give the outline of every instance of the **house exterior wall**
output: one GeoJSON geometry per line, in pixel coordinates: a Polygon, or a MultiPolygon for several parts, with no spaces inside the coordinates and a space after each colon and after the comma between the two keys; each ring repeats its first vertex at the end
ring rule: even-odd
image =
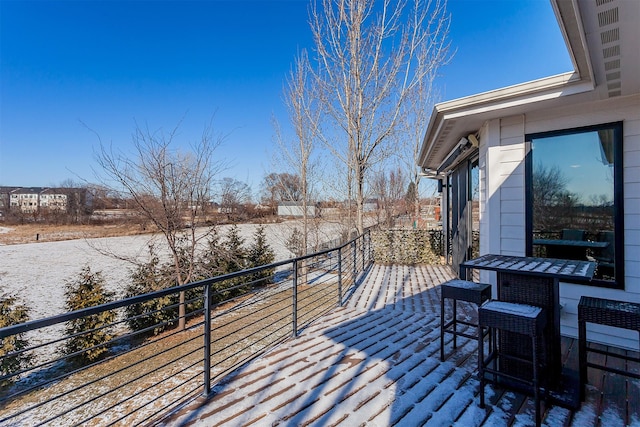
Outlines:
{"type": "MultiPolygon", "coordinates": [[[[613,98],[606,100],[576,103],[569,106],[487,121],[480,131],[480,198],[481,254],[496,253],[507,255],[525,255],[525,134],[544,132],[621,121],[623,125],[624,224],[625,289],[619,290],[565,283],[561,283],[560,296],[562,305],[561,324],[562,335],[577,337],[577,305],[581,295],[640,302],[640,95],[623,98],[613,98]]],[[[601,342],[638,350],[637,334],[632,334],[627,330],[590,325],[590,339],[601,342]]],[[[495,282],[495,274],[483,271],[481,280],[495,282]]]]}
{"type": "MultiPolygon", "coordinates": [[[[291,205],[285,204],[287,205],[279,205],[277,210],[278,216],[293,217],[304,217],[304,209],[302,205],[291,205]]],[[[312,206],[307,206],[307,216],[315,216],[316,210],[315,206],[311,205],[312,206]]]]}

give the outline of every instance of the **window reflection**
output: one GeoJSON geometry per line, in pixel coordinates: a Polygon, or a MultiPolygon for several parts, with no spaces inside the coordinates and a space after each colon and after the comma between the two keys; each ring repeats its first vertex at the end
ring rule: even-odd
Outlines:
{"type": "Polygon", "coordinates": [[[531,146],[530,203],[532,226],[533,256],[588,260],[597,262],[596,279],[615,281],[615,238],[615,165],[616,134],[614,126],[586,131],[567,132],[560,134],[540,135],[530,138],[531,146]]]}
{"type": "Polygon", "coordinates": [[[478,159],[471,162],[470,174],[469,199],[471,203],[471,250],[470,259],[476,258],[480,256],[480,252],[479,247],[480,243],[479,202],[480,201],[479,194],[479,164],[478,159]]]}

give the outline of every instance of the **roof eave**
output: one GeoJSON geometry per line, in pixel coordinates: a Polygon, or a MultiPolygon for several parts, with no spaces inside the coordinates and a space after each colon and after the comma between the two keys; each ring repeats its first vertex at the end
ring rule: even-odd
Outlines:
{"type": "MultiPolygon", "coordinates": [[[[482,93],[437,104],[434,108],[427,131],[424,138],[419,158],[419,164],[424,167],[427,160],[430,156],[448,121],[463,117],[469,117],[482,114],[484,121],[506,115],[518,108],[528,104],[532,104],[589,91],[594,89],[593,80],[589,79],[584,81],[575,71],[561,74],[482,93]]],[[[450,139],[455,142],[459,139],[460,135],[453,135],[450,139]]],[[[444,151],[450,151],[446,147],[444,151]]]]}
{"type": "MultiPolygon", "coordinates": [[[[434,165],[428,165],[427,161],[436,147],[436,142],[441,139],[442,133],[447,127],[447,121],[462,117],[484,114],[486,120],[509,114],[509,110],[542,101],[594,90],[595,86],[594,74],[589,55],[587,42],[576,0],[550,0],[574,67],[574,71],[519,84],[441,103],[435,106],[421,147],[418,163],[423,168],[433,168],[434,165]]],[[[449,145],[455,142],[461,135],[453,135],[448,139],[449,145]]],[[[450,147],[442,147],[446,153],[450,147]]]]}

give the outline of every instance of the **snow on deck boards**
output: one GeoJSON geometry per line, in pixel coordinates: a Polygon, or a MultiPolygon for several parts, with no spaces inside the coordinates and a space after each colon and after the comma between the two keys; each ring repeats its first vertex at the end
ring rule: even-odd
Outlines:
{"type": "MultiPolygon", "coordinates": [[[[214,388],[211,399],[199,399],[167,421],[165,425],[186,426],[392,426],[447,426],[451,425],[474,426],[528,425],[533,422],[534,408],[528,397],[492,386],[487,387],[487,408],[478,408],[477,345],[476,341],[458,337],[458,350],[452,351],[450,334],[446,340],[448,359],[443,364],[439,360],[440,339],[439,318],[440,284],[454,277],[448,266],[383,266],[375,265],[344,307],[335,310],[306,329],[295,339],[289,340],[253,362],[214,388]]],[[[590,387],[582,410],[577,412],[551,406],[545,412],[545,424],[550,425],[598,425],[598,416],[607,409],[607,421],[619,421],[614,425],[640,423],[638,415],[625,413],[625,409],[608,409],[601,392],[590,387]]],[[[461,301],[458,305],[459,314],[470,320],[475,317],[475,307],[461,301]]],[[[640,382],[628,382],[628,394],[636,403],[640,382]]],[[[563,338],[564,354],[574,354],[573,340],[563,338]]],[[[630,403],[629,408],[639,407],[630,403]]]]}

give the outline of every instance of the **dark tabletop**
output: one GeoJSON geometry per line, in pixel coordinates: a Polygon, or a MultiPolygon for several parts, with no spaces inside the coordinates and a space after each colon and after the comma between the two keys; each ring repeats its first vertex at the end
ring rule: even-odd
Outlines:
{"type": "Polygon", "coordinates": [[[592,280],[596,265],[594,262],[587,261],[544,258],[500,255],[487,254],[475,259],[470,260],[463,262],[460,266],[464,268],[484,269],[485,270],[523,274],[554,277],[555,278],[576,280],[578,279],[592,280]]]}

